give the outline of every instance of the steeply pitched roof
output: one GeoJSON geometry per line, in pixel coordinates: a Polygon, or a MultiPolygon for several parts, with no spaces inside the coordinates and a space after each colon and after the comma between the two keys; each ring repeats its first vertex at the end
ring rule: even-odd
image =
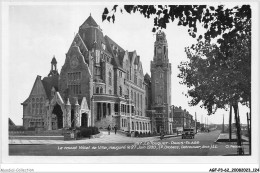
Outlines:
{"type": "Polygon", "coordinates": [[[15,126],[15,124],[9,117],[9,126],[15,126]]]}
{"type": "Polygon", "coordinates": [[[51,90],[53,86],[56,90],[57,92],[58,88],[58,77],[60,76],[56,75],[54,76],[48,77],[44,77],[42,81],[46,94],[49,99],[51,98],[51,90]]]}
{"type": "Polygon", "coordinates": [[[92,26],[94,27],[98,27],[97,23],[95,21],[92,17],[91,14],[86,20],[80,27],[82,28],[92,26]]]}
{"type": "Polygon", "coordinates": [[[105,37],[106,43],[106,47],[108,48],[108,52],[113,56],[113,61],[115,66],[122,67],[122,63],[120,63],[121,60],[119,59],[123,58],[122,55],[124,55],[125,51],[122,47],[121,47],[114,41],[106,35],[105,37]],[[117,51],[113,49],[114,46],[115,47],[117,47],[117,51]],[[111,46],[113,45],[113,47],[111,46]],[[117,52],[117,56],[116,54],[117,52]]]}

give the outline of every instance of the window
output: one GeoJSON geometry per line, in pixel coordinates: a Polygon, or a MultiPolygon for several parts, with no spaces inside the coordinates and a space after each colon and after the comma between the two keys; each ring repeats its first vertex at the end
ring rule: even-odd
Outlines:
{"type": "Polygon", "coordinates": [[[122,88],[123,87],[119,86],[119,93],[121,97],[122,95],[122,88]]]}
{"type": "Polygon", "coordinates": [[[129,80],[129,71],[127,69],[127,80],[129,80]]]}
{"type": "Polygon", "coordinates": [[[72,94],[81,94],[81,84],[69,84],[68,86],[69,90],[72,94]]]}
{"type": "Polygon", "coordinates": [[[103,88],[101,86],[100,91],[101,95],[103,92],[103,88]]]}
{"type": "Polygon", "coordinates": [[[160,73],[160,78],[163,78],[163,73],[160,73]]]}
{"type": "Polygon", "coordinates": [[[136,108],[136,93],[134,91],[134,102],[136,108]]]}
{"type": "Polygon", "coordinates": [[[123,76],[123,75],[122,71],[119,71],[119,77],[122,78],[123,76]]]}
{"type": "Polygon", "coordinates": [[[142,110],[142,95],[140,95],[140,102],[141,106],[140,106],[142,110]]]}
{"type": "Polygon", "coordinates": [[[109,90],[109,94],[112,95],[112,90],[109,90]]]}
{"type": "Polygon", "coordinates": [[[119,107],[118,103],[115,103],[114,107],[114,111],[117,112],[118,112],[119,108],[119,107]]]}
{"type": "Polygon", "coordinates": [[[81,78],[81,72],[71,72],[73,73],[68,73],[68,85],[69,91],[73,94],[81,94],[81,86],[80,82],[81,78]]]}
{"type": "Polygon", "coordinates": [[[142,86],[142,81],[143,80],[139,79],[139,84],[141,88],[142,86]]]}
{"type": "Polygon", "coordinates": [[[137,84],[137,75],[135,73],[134,78],[134,83],[137,84]]]}
{"type": "Polygon", "coordinates": [[[112,74],[110,70],[109,73],[109,85],[112,85],[112,74]]]}
{"type": "Polygon", "coordinates": [[[137,95],[137,107],[139,107],[139,92],[137,95]]]}
{"type": "Polygon", "coordinates": [[[131,91],[131,98],[133,101],[133,91],[131,91]]]}
{"type": "Polygon", "coordinates": [[[162,97],[161,96],[157,96],[157,104],[162,104],[162,97]]]}

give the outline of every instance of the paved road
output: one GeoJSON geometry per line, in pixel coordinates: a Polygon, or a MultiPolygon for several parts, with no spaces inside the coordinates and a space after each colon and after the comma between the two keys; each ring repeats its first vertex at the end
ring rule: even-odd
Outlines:
{"type": "Polygon", "coordinates": [[[10,155],[27,155],[50,156],[54,156],[58,155],[65,156],[132,156],[130,155],[141,156],[195,156],[218,155],[223,155],[235,153],[236,149],[231,147],[227,148],[225,144],[216,144],[214,143],[217,139],[221,131],[214,131],[209,133],[200,133],[195,136],[195,139],[181,139],[181,137],[176,137],[166,138],[161,141],[158,137],[144,138],[131,138],[113,134],[109,135],[106,134],[101,138],[86,140],[85,143],[66,144],[62,143],[58,144],[30,145],[10,145],[9,152],[10,155]]]}

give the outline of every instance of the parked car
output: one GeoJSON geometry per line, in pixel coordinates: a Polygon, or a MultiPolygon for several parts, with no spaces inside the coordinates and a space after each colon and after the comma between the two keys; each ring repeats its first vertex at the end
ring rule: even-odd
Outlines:
{"type": "Polygon", "coordinates": [[[186,138],[184,139],[189,138],[194,138],[195,134],[195,130],[191,128],[186,128],[188,129],[184,129],[182,133],[182,139],[183,139],[186,138]]]}

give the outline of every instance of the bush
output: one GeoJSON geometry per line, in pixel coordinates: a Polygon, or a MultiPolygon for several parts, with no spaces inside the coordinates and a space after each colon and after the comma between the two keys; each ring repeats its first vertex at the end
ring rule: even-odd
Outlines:
{"type": "Polygon", "coordinates": [[[80,127],[80,131],[78,135],[82,137],[90,137],[91,135],[95,135],[99,133],[99,129],[96,127],[80,127]]]}
{"type": "Polygon", "coordinates": [[[31,131],[35,131],[35,127],[28,127],[28,129],[26,130],[31,131]]]}
{"type": "Polygon", "coordinates": [[[25,131],[25,128],[22,126],[9,126],[9,131],[25,131]]]}
{"type": "Polygon", "coordinates": [[[138,137],[139,136],[139,132],[137,131],[135,131],[135,137],[138,137]]]}

